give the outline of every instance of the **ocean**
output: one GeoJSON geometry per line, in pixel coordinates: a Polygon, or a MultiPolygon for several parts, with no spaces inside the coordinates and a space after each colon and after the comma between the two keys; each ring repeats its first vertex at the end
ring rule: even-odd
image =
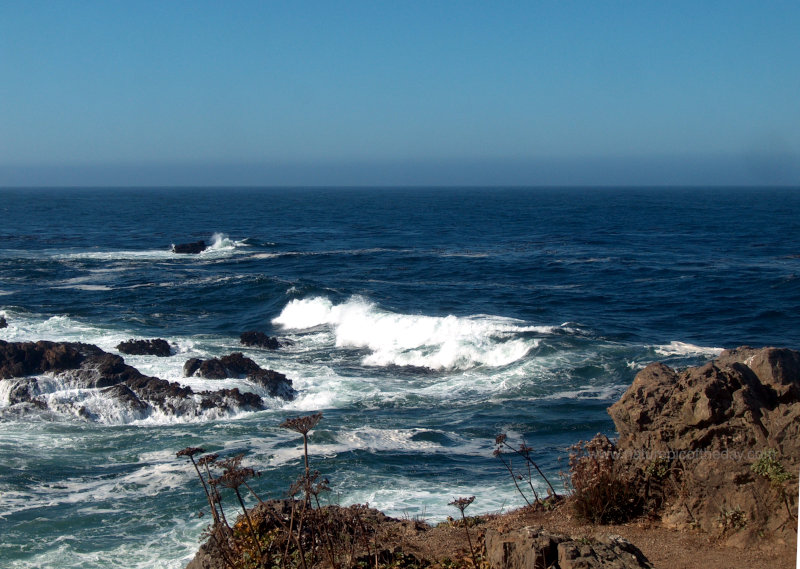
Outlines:
{"type": "Polygon", "coordinates": [[[392,516],[438,522],[458,513],[448,502],[465,495],[477,497],[467,513],[499,512],[525,505],[504,467],[492,454],[497,433],[534,447],[533,456],[558,489],[569,445],[598,433],[615,434],[606,411],[647,363],[661,361],[678,368],[707,361],[724,349],[742,345],[800,347],[800,188],[243,188],[101,189],[0,189],[0,315],[7,319],[0,341],[85,341],[117,355],[117,343],[132,338],[165,338],[173,347],[169,357],[123,355],[139,371],[201,390],[228,387],[257,391],[247,380],[183,378],[184,361],[242,352],[265,368],[285,373],[299,393],[296,400],[268,399],[266,410],[214,412],[188,417],[156,412],[136,416],[96,391],[45,381],[47,409],[23,413],[9,402],[7,380],[0,383],[0,560],[8,568],[181,568],[192,558],[211,516],[197,517],[206,500],[190,465],[175,452],[193,445],[224,455],[246,453],[244,464],[262,472],[253,484],[262,497],[281,498],[302,469],[301,437],[278,426],[286,418],[321,411],[325,416],[310,438],[311,464],[330,480],[332,504],[368,503],[392,516]],[[276,351],[241,346],[238,335],[247,330],[261,331],[293,343],[276,351]],[[204,239],[211,247],[197,255],[174,255],[170,245],[204,239]]]}

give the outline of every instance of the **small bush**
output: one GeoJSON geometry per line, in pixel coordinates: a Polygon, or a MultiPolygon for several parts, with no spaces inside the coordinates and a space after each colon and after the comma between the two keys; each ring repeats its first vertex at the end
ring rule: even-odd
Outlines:
{"type": "Polygon", "coordinates": [[[758,461],[751,466],[753,472],[767,479],[775,486],[779,486],[792,478],[791,474],[787,472],[779,460],[775,449],[769,449],[761,455],[758,461]]]}
{"type": "Polygon", "coordinates": [[[642,513],[642,501],[631,478],[623,475],[616,463],[615,455],[616,447],[606,436],[597,434],[589,443],[584,441],[572,446],[569,461],[573,508],[577,517],[595,523],[618,523],[626,521],[642,513]]]}

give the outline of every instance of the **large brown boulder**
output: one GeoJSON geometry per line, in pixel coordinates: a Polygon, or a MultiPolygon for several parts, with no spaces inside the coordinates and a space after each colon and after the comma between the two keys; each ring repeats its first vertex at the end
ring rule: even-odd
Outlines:
{"type": "Polygon", "coordinates": [[[746,545],[763,536],[796,543],[797,475],[800,468],[800,353],[787,349],[745,347],[725,351],[715,360],[702,366],[676,371],[662,364],[651,364],[638,373],[633,383],[618,402],[608,409],[619,434],[617,445],[618,464],[651,483],[657,471],[664,502],[661,512],[663,521],[677,528],[691,527],[722,535],[731,543],[746,545]],[[754,466],[772,456],[778,468],[792,477],[779,483],[755,472],[754,466]]]}
{"type": "Polygon", "coordinates": [[[504,533],[493,530],[488,530],[485,537],[486,555],[489,566],[493,569],[589,569],[597,568],[618,569],[633,569],[652,568],[651,564],[638,548],[629,542],[618,536],[606,536],[592,540],[584,539],[576,540],[564,535],[554,534],[541,529],[528,527],[504,533]]]}

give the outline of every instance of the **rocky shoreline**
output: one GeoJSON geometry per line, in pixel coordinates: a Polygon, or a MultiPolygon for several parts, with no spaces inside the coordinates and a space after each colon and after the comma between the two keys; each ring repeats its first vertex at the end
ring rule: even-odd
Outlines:
{"type": "MultiPolygon", "coordinates": [[[[655,562],[689,568],[756,566],[792,567],[797,545],[798,475],[800,468],[800,353],[788,349],[743,347],[724,351],[717,359],[701,366],[678,371],[654,362],[638,373],[633,383],[609,411],[620,437],[615,443],[600,435],[571,457],[573,492],[565,499],[540,501],[529,507],[502,515],[476,517],[459,527],[457,521],[433,527],[419,521],[390,519],[374,511],[364,517],[376,521],[371,531],[376,538],[374,559],[368,558],[366,566],[421,567],[472,567],[476,557],[471,543],[478,543],[481,550],[479,565],[493,569],[612,567],[619,569],[653,567],[655,562]],[[587,520],[579,502],[602,496],[605,504],[624,496],[624,502],[615,504],[615,521],[587,520]],[[576,472],[593,473],[589,485],[576,478],[576,472]],[[634,535],[633,541],[617,534],[634,535]]],[[[215,538],[208,540],[188,567],[192,569],[210,569],[228,566],[215,538]]],[[[278,519],[261,504],[250,511],[254,519],[278,519]]],[[[324,515],[345,518],[353,513],[338,507],[324,515]]]]}
{"type": "MultiPolygon", "coordinates": [[[[145,375],[126,363],[121,356],[108,353],[94,345],[81,343],[40,341],[36,342],[8,342],[0,340],[0,380],[5,381],[9,407],[20,413],[48,410],[46,395],[58,387],[66,385],[74,389],[93,389],[103,396],[114,401],[131,417],[144,418],[154,411],[173,416],[198,416],[211,410],[222,412],[255,411],[265,408],[265,402],[257,393],[241,391],[235,388],[196,392],[188,386],[145,375]]],[[[241,373],[243,369],[221,366],[221,374],[203,376],[217,378],[244,377],[251,383],[266,388],[270,397],[292,400],[296,394],[290,379],[275,371],[263,369],[240,353],[234,353],[221,359],[246,366],[246,373],[241,373]]],[[[158,341],[132,340],[120,345],[132,353],[162,353],[166,348],[158,341]]],[[[70,411],[87,420],[98,420],[89,408],[80,405],[70,411]]]]}

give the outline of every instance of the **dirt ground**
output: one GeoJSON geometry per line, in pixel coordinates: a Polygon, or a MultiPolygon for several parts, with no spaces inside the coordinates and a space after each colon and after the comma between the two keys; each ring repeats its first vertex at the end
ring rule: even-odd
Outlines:
{"type": "MultiPolygon", "coordinates": [[[[720,539],[695,531],[677,531],[663,527],[659,522],[646,520],[619,525],[594,525],[578,522],[571,515],[567,504],[552,511],[534,511],[523,509],[501,515],[488,517],[469,529],[474,545],[480,544],[487,528],[506,531],[529,526],[577,538],[605,535],[619,535],[638,547],[656,569],[745,569],[763,567],[774,569],[795,569],[797,559],[796,544],[778,543],[767,540],[755,547],[743,548],[724,544],[720,539]]],[[[407,521],[402,535],[394,536],[405,551],[429,559],[469,557],[469,548],[463,528],[445,524],[430,528],[419,522],[407,521]]]]}

